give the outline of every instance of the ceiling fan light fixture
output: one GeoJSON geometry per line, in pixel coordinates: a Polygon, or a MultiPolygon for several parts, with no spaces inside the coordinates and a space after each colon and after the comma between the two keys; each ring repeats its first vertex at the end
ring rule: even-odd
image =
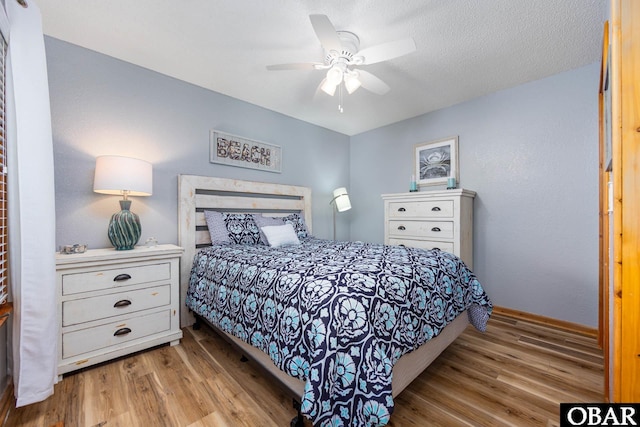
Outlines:
{"type": "Polygon", "coordinates": [[[337,86],[338,85],[342,82],[343,78],[343,72],[340,68],[333,66],[335,67],[330,68],[327,73],[326,80],[332,84],[337,86]]]}
{"type": "MultiPolygon", "coordinates": [[[[377,95],[384,95],[391,89],[384,81],[364,69],[353,70],[349,67],[368,65],[390,60],[414,52],[416,48],[415,41],[411,38],[403,39],[371,46],[360,50],[360,39],[355,33],[348,31],[337,31],[327,16],[319,14],[313,14],[308,16],[315,33],[324,51],[324,62],[278,64],[266,66],[268,70],[327,70],[326,76],[319,86],[321,90],[332,97],[339,88],[339,95],[342,100],[342,82],[344,82],[346,91],[351,94],[361,87],[377,95]]],[[[342,111],[341,100],[338,108],[342,111]]]]}
{"type": "Polygon", "coordinates": [[[362,84],[358,77],[358,76],[357,72],[355,72],[351,73],[345,74],[344,79],[345,86],[348,93],[349,94],[351,94],[357,90],[361,85],[362,84]]]}
{"type": "Polygon", "coordinates": [[[337,86],[338,85],[331,82],[328,78],[326,79],[325,79],[321,86],[321,90],[330,96],[334,96],[337,86]]]}

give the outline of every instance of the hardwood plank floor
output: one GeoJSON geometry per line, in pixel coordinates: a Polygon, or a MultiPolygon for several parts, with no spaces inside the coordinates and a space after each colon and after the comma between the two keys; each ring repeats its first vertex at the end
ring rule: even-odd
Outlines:
{"type": "MultiPolygon", "coordinates": [[[[20,408],[12,408],[4,425],[48,427],[64,421],[64,427],[105,426],[183,426],[187,427],[226,426],[287,426],[296,414],[290,398],[254,365],[240,361],[240,354],[207,327],[197,331],[186,327],[181,345],[159,347],[68,375],[55,386],[55,393],[46,401],[20,408]]],[[[484,335],[470,326],[430,367],[396,398],[396,406],[389,426],[559,426],[559,402],[599,402],[603,400],[603,359],[595,338],[505,316],[494,314],[484,335]]]]}

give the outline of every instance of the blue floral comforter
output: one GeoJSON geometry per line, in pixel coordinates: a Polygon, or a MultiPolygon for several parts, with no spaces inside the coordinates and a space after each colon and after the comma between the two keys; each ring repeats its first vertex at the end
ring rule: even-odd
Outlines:
{"type": "Polygon", "coordinates": [[[301,411],[317,426],[381,426],[387,423],[393,410],[392,387],[392,367],[399,358],[435,336],[460,313],[467,309],[471,323],[483,331],[492,308],[492,304],[474,274],[454,255],[441,251],[355,242],[336,242],[308,237],[301,245],[273,248],[262,245],[215,245],[201,250],[194,260],[186,302],[188,307],[220,328],[263,350],[280,369],[306,382],[301,411]]]}

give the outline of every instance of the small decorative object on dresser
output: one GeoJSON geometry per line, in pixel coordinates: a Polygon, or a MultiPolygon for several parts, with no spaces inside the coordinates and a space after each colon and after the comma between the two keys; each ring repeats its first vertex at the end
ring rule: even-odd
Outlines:
{"type": "Polygon", "coordinates": [[[469,268],[473,269],[473,201],[476,193],[472,191],[463,189],[409,193],[383,194],[385,218],[385,226],[384,243],[392,245],[401,245],[429,249],[437,248],[443,251],[450,252],[462,259],[469,268]]]}
{"type": "Polygon", "coordinates": [[[166,244],[152,247],[140,247],[127,251],[118,251],[112,248],[89,250],[83,253],[67,255],[58,253],[56,257],[58,308],[58,320],[60,327],[58,358],[58,375],[89,366],[164,343],[178,344],[183,335],[179,323],[179,261],[183,251],[181,247],[166,244]]]}
{"type": "Polygon", "coordinates": [[[411,175],[410,184],[410,192],[417,192],[418,190],[417,184],[416,182],[415,175],[411,175]]]}

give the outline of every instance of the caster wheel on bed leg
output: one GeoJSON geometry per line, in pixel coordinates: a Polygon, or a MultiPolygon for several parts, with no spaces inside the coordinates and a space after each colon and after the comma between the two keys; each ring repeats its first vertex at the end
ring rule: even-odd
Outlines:
{"type": "MultiPolygon", "coordinates": [[[[195,330],[200,330],[202,325],[200,316],[194,314],[194,322],[192,326],[192,329],[195,330]]],[[[189,313],[193,313],[194,312],[190,309],[189,308],[189,313]]]]}
{"type": "Polygon", "coordinates": [[[304,427],[304,417],[300,411],[301,407],[301,405],[298,401],[294,399],[293,402],[293,408],[297,410],[298,414],[292,419],[290,423],[290,427],[304,427]]]}

